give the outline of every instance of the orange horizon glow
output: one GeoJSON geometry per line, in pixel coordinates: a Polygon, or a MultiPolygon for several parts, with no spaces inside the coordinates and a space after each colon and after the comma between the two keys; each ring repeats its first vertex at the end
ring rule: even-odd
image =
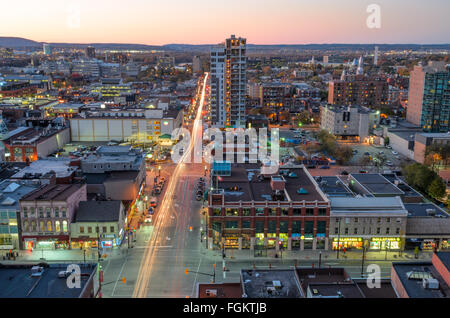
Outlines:
{"type": "Polygon", "coordinates": [[[371,29],[367,27],[366,20],[369,15],[366,10],[371,1],[357,0],[318,0],[314,1],[298,0],[229,0],[225,1],[205,0],[166,0],[162,1],[148,0],[128,0],[126,4],[118,0],[69,0],[64,2],[55,0],[16,0],[0,11],[0,24],[1,36],[21,37],[40,42],[67,43],[117,43],[159,45],[175,43],[182,44],[216,44],[233,34],[247,38],[247,43],[258,44],[290,44],[371,43],[450,43],[448,11],[450,13],[450,2],[445,0],[430,0],[426,2],[419,0],[376,0],[381,9],[381,29],[371,29]]]}

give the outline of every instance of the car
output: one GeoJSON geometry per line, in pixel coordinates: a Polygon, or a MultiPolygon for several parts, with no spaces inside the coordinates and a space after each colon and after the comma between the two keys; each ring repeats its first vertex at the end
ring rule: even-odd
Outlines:
{"type": "Polygon", "coordinates": [[[348,172],[344,170],[344,171],[341,172],[341,175],[349,175],[349,173],[348,172]]]}
{"type": "Polygon", "coordinates": [[[398,155],[398,152],[394,151],[392,151],[393,156],[394,155],[398,155]]]}
{"type": "Polygon", "coordinates": [[[308,165],[307,168],[310,169],[314,169],[317,167],[314,165],[308,165]]]}
{"type": "Polygon", "coordinates": [[[354,149],[351,151],[355,154],[358,153],[358,150],[354,149]]]}
{"type": "Polygon", "coordinates": [[[147,214],[152,215],[154,214],[154,207],[152,207],[150,206],[147,211],[147,214]]]}
{"type": "Polygon", "coordinates": [[[368,171],[366,170],[360,170],[359,173],[368,173],[368,171]]]}
{"type": "Polygon", "coordinates": [[[160,194],[161,193],[161,189],[158,187],[157,187],[153,189],[154,194],[160,194]]]}
{"type": "Polygon", "coordinates": [[[398,155],[396,155],[395,158],[399,160],[402,158],[398,155]]]}
{"type": "Polygon", "coordinates": [[[384,151],[380,151],[379,154],[384,154],[384,151]]]}
{"type": "Polygon", "coordinates": [[[58,273],[58,277],[61,278],[66,278],[72,274],[74,272],[68,271],[59,271],[58,273]]]}
{"type": "Polygon", "coordinates": [[[392,146],[388,145],[385,147],[388,149],[392,149],[392,146]]]}
{"type": "Polygon", "coordinates": [[[151,197],[149,203],[150,201],[150,207],[156,207],[157,205],[157,198],[155,197],[151,197]]]}
{"type": "Polygon", "coordinates": [[[370,156],[370,153],[369,152],[365,152],[364,155],[369,156],[370,156]]]}
{"type": "Polygon", "coordinates": [[[392,162],[388,160],[387,162],[386,160],[386,165],[391,166],[393,166],[393,163],[392,162]]]}
{"type": "Polygon", "coordinates": [[[144,220],[144,223],[151,223],[152,221],[152,215],[147,215],[144,220]]]}
{"type": "Polygon", "coordinates": [[[199,201],[203,200],[202,199],[202,195],[198,195],[197,193],[196,198],[196,200],[199,201]]]}
{"type": "Polygon", "coordinates": [[[319,168],[321,169],[329,169],[331,168],[327,165],[324,165],[319,168]]]}

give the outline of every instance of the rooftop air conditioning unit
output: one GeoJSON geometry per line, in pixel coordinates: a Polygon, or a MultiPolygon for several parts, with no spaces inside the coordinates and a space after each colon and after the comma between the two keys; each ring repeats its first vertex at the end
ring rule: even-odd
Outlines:
{"type": "Polygon", "coordinates": [[[439,289],[439,281],[437,279],[431,278],[426,278],[428,279],[423,279],[422,284],[423,282],[423,288],[428,289],[439,289]]]}
{"type": "Polygon", "coordinates": [[[436,214],[436,210],[434,209],[426,209],[426,212],[428,216],[435,216],[436,214]]]}

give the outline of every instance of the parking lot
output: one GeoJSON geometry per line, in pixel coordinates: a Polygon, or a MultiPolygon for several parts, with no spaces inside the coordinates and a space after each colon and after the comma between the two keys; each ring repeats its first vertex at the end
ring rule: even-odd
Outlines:
{"type": "MultiPolygon", "coordinates": [[[[364,144],[348,144],[352,149],[358,151],[353,156],[349,164],[352,165],[361,165],[361,161],[363,157],[367,155],[367,153],[373,158],[375,158],[377,154],[382,153],[386,158],[386,162],[390,161],[392,164],[391,166],[385,163],[385,169],[396,169],[400,167],[403,162],[407,161],[407,158],[401,155],[402,154],[397,154],[393,153],[393,150],[382,146],[376,146],[364,144]]],[[[373,167],[373,161],[368,165],[373,167]]]]}

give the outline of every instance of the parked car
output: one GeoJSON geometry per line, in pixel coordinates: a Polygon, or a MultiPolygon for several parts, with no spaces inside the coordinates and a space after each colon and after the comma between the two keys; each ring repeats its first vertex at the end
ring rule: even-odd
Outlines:
{"type": "Polygon", "coordinates": [[[329,169],[331,168],[327,165],[324,165],[319,168],[321,169],[329,169]]]}
{"type": "Polygon", "coordinates": [[[388,149],[392,149],[392,146],[388,145],[385,147],[388,149]]]}
{"type": "Polygon", "coordinates": [[[394,151],[392,151],[393,156],[394,155],[398,155],[398,152],[394,151]]]}
{"type": "Polygon", "coordinates": [[[344,171],[341,172],[341,175],[349,175],[349,173],[348,172],[344,170],[344,171]]]}
{"type": "Polygon", "coordinates": [[[369,156],[370,156],[370,153],[369,152],[365,152],[364,155],[369,156]]]}
{"type": "Polygon", "coordinates": [[[203,200],[202,199],[202,195],[197,194],[196,196],[196,200],[199,201],[203,200]]]}

